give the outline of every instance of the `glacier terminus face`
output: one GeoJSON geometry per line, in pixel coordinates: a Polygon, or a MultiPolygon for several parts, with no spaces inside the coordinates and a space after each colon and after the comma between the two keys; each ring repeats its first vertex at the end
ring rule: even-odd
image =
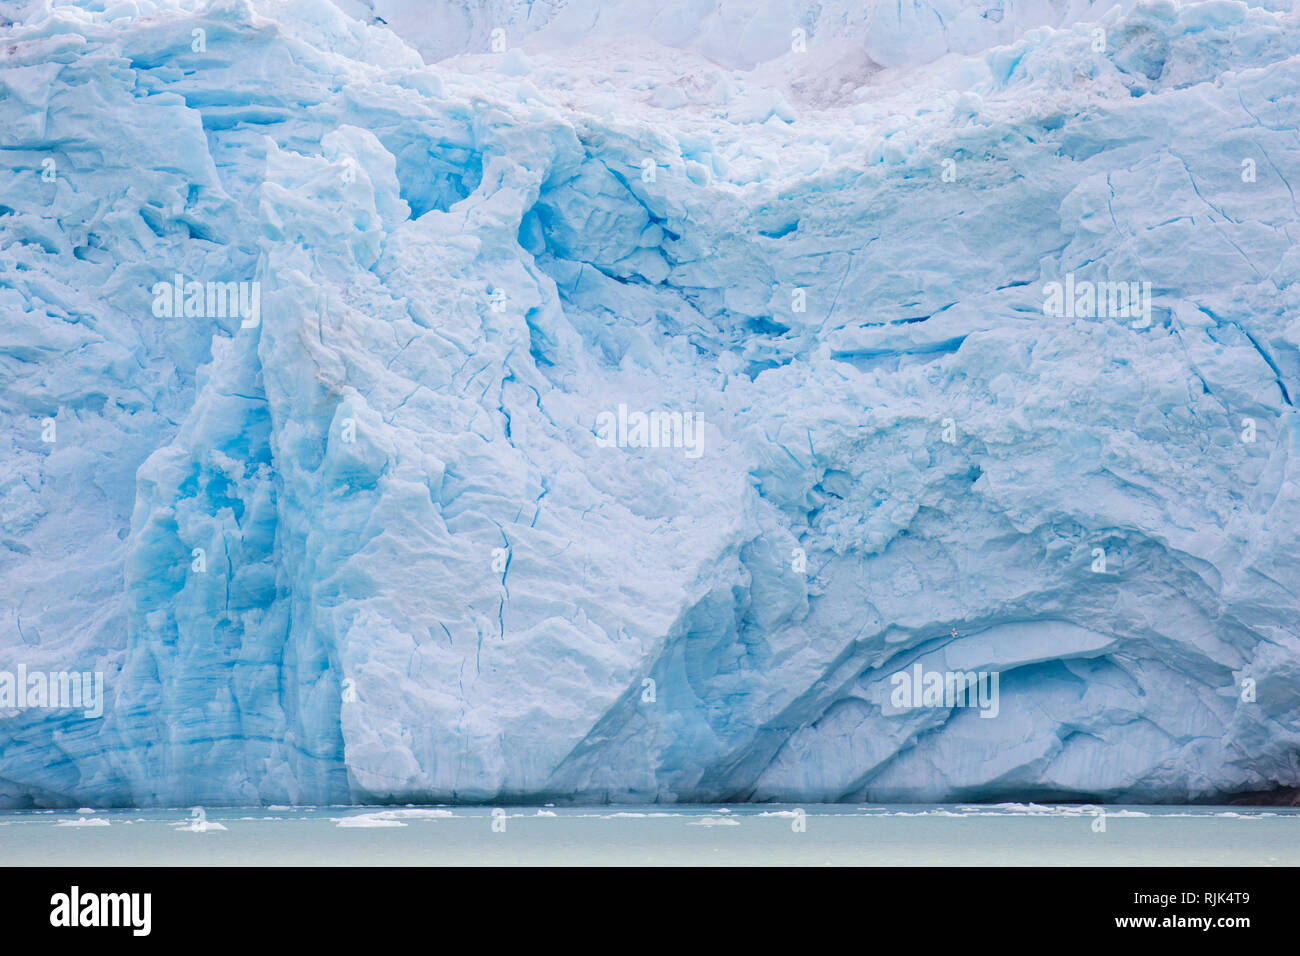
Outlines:
{"type": "Polygon", "coordinates": [[[1288,0],[794,0],[535,0],[17,0],[0,14],[0,807],[536,802],[1198,802],[1300,788],[1300,14],[1288,0]]]}

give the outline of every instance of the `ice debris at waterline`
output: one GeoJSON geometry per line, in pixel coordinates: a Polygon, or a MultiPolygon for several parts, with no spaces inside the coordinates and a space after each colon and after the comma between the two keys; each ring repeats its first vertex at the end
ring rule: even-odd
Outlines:
{"type": "Polygon", "coordinates": [[[320,0],[97,3],[10,4],[0,31],[0,516],[1,670],[105,674],[102,717],[46,702],[0,710],[0,804],[30,806],[523,801],[1185,801],[1300,784],[1299,497],[1297,469],[1300,307],[1300,20],[1287,2],[993,3],[720,4],[716,15],[673,0],[644,32],[586,2],[416,17],[417,4],[320,0]],[[925,675],[905,704],[891,704],[895,674],[925,675]]]}

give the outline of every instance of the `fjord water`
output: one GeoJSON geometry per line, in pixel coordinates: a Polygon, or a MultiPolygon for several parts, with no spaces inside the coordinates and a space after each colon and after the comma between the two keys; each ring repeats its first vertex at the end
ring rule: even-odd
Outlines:
{"type": "Polygon", "coordinates": [[[0,816],[0,859],[9,865],[859,865],[1219,865],[1267,866],[1300,864],[1300,808],[1160,807],[1107,807],[1103,818],[1094,807],[1019,805],[923,805],[902,807],[806,806],[477,807],[331,807],[9,812],[0,816]]]}

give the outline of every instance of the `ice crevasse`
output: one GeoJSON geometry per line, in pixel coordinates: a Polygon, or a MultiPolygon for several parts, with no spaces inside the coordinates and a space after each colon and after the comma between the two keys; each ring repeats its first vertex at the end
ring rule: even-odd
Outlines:
{"type": "Polygon", "coordinates": [[[913,3],[937,20],[906,19],[895,5],[758,6],[759,20],[696,22],[697,5],[672,4],[637,37],[619,17],[560,2],[464,16],[429,38],[397,35],[414,5],[353,2],[39,3],[10,5],[0,44],[0,666],[104,672],[104,715],[43,708],[0,709],[0,802],[6,805],[327,803],[393,801],[908,801],[1038,799],[1185,802],[1300,785],[1300,488],[1297,484],[1300,305],[1300,17],[1284,3],[913,3]],[[917,669],[998,674],[997,716],[960,706],[891,707],[895,675],[917,669]],[[638,448],[624,426],[650,411],[698,426],[690,441],[638,448]],[[1105,314],[1107,289],[1149,289],[1146,316],[1105,314]],[[1091,304],[1052,313],[1045,288],[1101,289],[1091,304]],[[189,285],[248,294],[256,314],[188,295],[189,285]]]}

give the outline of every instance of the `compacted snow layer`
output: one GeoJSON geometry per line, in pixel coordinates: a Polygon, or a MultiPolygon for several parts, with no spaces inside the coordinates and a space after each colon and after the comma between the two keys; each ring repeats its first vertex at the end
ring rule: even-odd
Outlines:
{"type": "Polygon", "coordinates": [[[1293,12],[1234,2],[810,4],[609,4],[456,4],[284,2],[138,2],[10,5],[0,40],[0,587],[2,667],[104,672],[105,712],[0,707],[0,803],[239,804],[399,800],[1185,800],[1300,783],[1298,388],[1300,23],[1293,12]],[[896,707],[894,674],[995,674],[997,707],[896,707]],[[1049,308],[1053,283],[1101,295],[1049,308]],[[1117,316],[1105,304],[1120,289],[1148,307],[1117,316]],[[187,289],[242,293],[243,311],[187,289]],[[641,432],[648,412],[680,430],[641,432]]]}

